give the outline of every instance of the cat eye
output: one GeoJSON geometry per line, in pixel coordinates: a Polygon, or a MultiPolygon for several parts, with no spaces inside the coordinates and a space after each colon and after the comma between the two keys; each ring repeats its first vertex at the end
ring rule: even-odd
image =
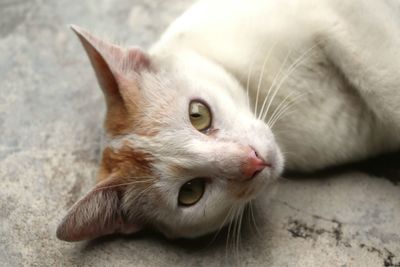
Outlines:
{"type": "Polygon", "coordinates": [[[200,101],[195,100],[190,103],[189,109],[189,113],[191,124],[199,131],[204,131],[208,129],[211,125],[212,119],[210,110],[207,105],[200,101]]]}
{"type": "Polygon", "coordinates": [[[181,206],[190,206],[196,204],[202,197],[204,193],[205,189],[205,183],[204,179],[200,178],[196,178],[196,179],[191,180],[183,185],[180,189],[178,197],[178,204],[181,206]]]}

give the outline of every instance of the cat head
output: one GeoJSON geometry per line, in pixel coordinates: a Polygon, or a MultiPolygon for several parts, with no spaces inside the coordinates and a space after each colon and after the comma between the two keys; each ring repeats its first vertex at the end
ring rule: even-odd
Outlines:
{"type": "Polygon", "coordinates": [[[183,51],[161,55],[150,55],[137,48],[125,48],[105,42],[77,27],[73,27],[88,55],[106,100],[107,110],[104,125],[107,137],[98,174],[98,184],[71,208],[57,229],[58,238],[69,241],[89,239],[112,233],[134,233],[145,227],[151,227],[172,238],[183,237],[195,237],[215,231],[232,219],[232,209],[244,206],[280,175],[284,162],[270,129],[251,112],[245,91],[238,82],[219,66],[191,52],[183,51]]]}

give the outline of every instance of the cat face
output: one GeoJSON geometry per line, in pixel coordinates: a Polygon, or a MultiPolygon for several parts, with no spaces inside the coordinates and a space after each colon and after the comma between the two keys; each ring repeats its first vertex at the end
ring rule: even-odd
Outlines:
{"type": "Polygon", "coordinates": [[[77,33],[91,61],[106,99],[107,109],[105,124],[107,139],[100,168],[98,185],[72,207],[58,228],[57,234],[60,239],[71,241],[88,239],[115,232],[132,233],[144,227],[152,227],[171,238],[200,236],[217,230],[232,219],[236,209],[241,208],[278,177],[282,170],[283,160],[270,129],[261,121],[256,119],[250,110],[244,90],[232,77],[217,65],[191,52],[183,51],[169,55],[148,55],[136,48],[125,49],[102,41],[75,27],[77,33]]]}

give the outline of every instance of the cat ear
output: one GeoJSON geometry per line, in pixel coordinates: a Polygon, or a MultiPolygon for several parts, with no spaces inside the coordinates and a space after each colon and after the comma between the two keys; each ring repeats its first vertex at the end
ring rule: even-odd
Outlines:
{"type": "Polygon", "coordinates": [[[78,241],[96,238],[105,235],[116,233],[121,233],[128,234],[137,232],[142,228],[140,223],[127,223],[124,219],[120,205],[120,188],[113,183],[110,183],[111,179],[109,179],[104,182],[99,184],[84,197],[72,206],[60,224],[57,229],[57,236],[60,240],[69,241],[78,241]]]}
{"type": "Polygon", "coordinates": [[[75,25],[71,25],[72,30],[77,34],[89,58],[95,72],[97,79],[105,97],[107,106],[106,129],[112,133],[119,134],[127,130],[126,127],[130,126],[129,117],[129,112],[135,112],[138,100],[138,93],[139,89],[137,80],[141,71],[150,69],[151,62],[149,56],[139,48],[126,48],[113,44],[109,43],[94,36],[85,30],[75,25]]]}

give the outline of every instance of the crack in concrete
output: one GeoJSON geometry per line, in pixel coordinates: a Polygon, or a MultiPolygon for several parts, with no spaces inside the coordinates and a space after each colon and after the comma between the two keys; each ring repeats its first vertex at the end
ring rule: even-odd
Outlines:
{"type": "MultiPolygon", "coordinates": [[[[293,219],[290,217],[288,221],[288,226],[287,230],[294,238],[311,239],[315,242],[317,241],[317,237],[321,235],[326,234],[330,235],[336,242],[336,246],[353,247],[349,240],[344,238],[343,227],[344,223],[339,221],[335,219],[331,219],[315,214],[304,211],[298,208],[293,206],[286,202],[274,199],[274,201],[279,203],[293,210],[302,214],[308,215],[317,220],[321,220],[327,222],[334,223],[333,229],[317,228],[315,224],[310,226],[298,219],[293,219]]],[[[400,267],[400,260],[395,262],[396,255],[385,247],[380,249],[362,243],[357,246],[362,249],[366,249],[368,252],[375,253],[382,259],[383,263],[383,267],[400,267]]]]}
{"type": "Polygon", "coordinates": [[[383,261],[383,266],[386,267],[400,267],[400,261],[395,262],[394,259],[396,257],[393,252],[392,252],[386,248],[380,249],[361,243],[359,246],[360,248],[365,249],[369,252],[378,254],[378,255],[383,261]]]}
{"type": "Polygon", "coordinates": [[[318,238],[316,237],[321,235],[326,234],[330,235],[336,242],[336,246],[342,245],[346,247],[351,247],[351,244],[347,240],[343,240],[343,236],[342,225],[340,222],[333,220],[332,222],[336,225],[329,229],[321,228],[317,228],[315,224],[311,226],[309,226],[305,223],[299,220],[295,219],[289,218],[288,226],[287,230],[292,234],[292,237],[299,238],[307,239],[311,238],[314,242],[318,238]]]}
{"type": "Polygon", "coordinates": [[[323,216],[311,213],[300,209],[287,203],[287,202],[275,199],[271,200],[278,203],[279,203],[297,212],[310,216],[315,219],[333,223],[338,223],[342,225],[346,224],[350,224],[349,223],[343,222],[339,222],[339,221],[335,219],[331,219],[323,216]]]}
{"type": "MultiPolygon", "coordinates": [[[[310,226],[300,220],[296,219],[289,218],[287,231],[295,238],[301,238],[306,240],[310,239],[316,242],[319,235],[327,234],[333,238],[336,242],[336,246],[343,246],[347,248],[353,247],[349,240],[345,238],[342,229],[342,224],[336,220],[332,220],[336,225],[330,229],[321,228],[317,228],[315,224],[310,226]]],[[[383,263],[382,267],[400,267],[400,260],[395,262],[396,255],[385,247],[381,248],[378,248],[362,243],[357,246],[362,249],[366,249],[368,252],[375,253],[382,259],[383,263]]]]}

